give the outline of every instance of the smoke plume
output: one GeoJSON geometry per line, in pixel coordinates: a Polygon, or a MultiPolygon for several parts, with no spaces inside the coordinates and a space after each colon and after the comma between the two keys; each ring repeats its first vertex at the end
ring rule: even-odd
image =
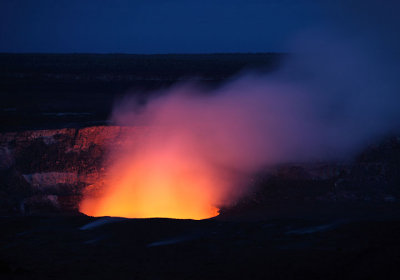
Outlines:
{"type": "MultiPolygon", "coordinates": [[[[112,117],[113,122],[120,125],[143,125],[149,128],[147,135],[116,151],[110,151],[115,163],[109,170],[111,184],[105,189],[105,196],[90,204],[96,215],[109,215],[133,217],[166,217],[205,218],[216,214],[216,207],[230,203],[245,193],[247,180],[253,173],[279,163],[350,159],[368,143],[388,134],[397,132],[400,124],[399,95],[399,42],[388,29],[399,27],[398,20],[381,9],[377,10],[373,2],[364,2],[363,7],[374,15],[367,24],[363,20],[362,14],[353,19],[344,13],[339,24],[328,24],[322,28],[299,32],[299,36],[292,41],[292,53],[287,56],[280,70],[266,75],[253,72],[242,73],[216,89],[211,90],[194,83],[178,84],[150,99],[145,106],[139,106],[134,97],[127,97],[116,105],[112,117]]],[[[352,8],[359,7],[355,1],[352,8]]]]}

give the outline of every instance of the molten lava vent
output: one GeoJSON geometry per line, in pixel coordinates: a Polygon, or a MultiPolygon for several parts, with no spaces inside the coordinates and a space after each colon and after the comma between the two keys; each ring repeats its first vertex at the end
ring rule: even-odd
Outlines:
{"type": "Polygon", "coordinates": [[[87,198],[81,203],[80,211],[91,216],[114,216],[134,218],[165,217],[169,218],[192,219],[203,219],[212,217],[218,215],[218,210],[215,206],[215,195],[211,190],[211,185],[210,178],[201,173],[189,162],[182,161],[172,155],[161,155],[148,156],[134,160],[130,163],[127,159],[123,160],[125,164],[119,164],[111,170],[103,195],[98,198],[87,198]]]}
{"type": "Polygon", "coordinates": [[[211,168],[204,163],[199,156],[199,151],[193,146],[193,142],[171,139],[172,135],[168,130],[153,128],[147,134],[139,136],[131,133],[124,136],[119,146],[110,145],[110,163],[103,180],[87,188],[86,194],[80,204],[80,212],[92,216],[113,216],[133,218],[145,218],[158,217],[188,219],[204,219],[218,215],[218,205],[222,195],[219,179],[211,168]]]}

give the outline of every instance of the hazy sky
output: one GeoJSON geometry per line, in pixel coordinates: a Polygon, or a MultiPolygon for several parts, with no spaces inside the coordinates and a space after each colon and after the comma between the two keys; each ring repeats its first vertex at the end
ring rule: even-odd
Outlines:
{"type": "Polygon", "coordinates": [[[317,26],[326,19],[324,1],[310,0],[220,0],[107,0],[0,0],[0,52],[90,52],[107,53],[111,52],[134,53],[184,53],[284,51],[288,41],[300,30],[317,26]]]}

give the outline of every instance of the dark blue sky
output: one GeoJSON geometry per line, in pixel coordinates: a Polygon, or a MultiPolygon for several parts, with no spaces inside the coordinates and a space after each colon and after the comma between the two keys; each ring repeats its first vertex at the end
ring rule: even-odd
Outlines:
{"type": "Polygon", "coordinates": [[[14,0],[0,0],[0,52],[85,52],[108,53],[112,52],[129,53],[187,53],[284,51],[288,41],[300,30],[315,26],[324,20],[324,13],[320,6],[321,1],[315,0],[201,0],[197,1],[183,0],[14,0]]]}

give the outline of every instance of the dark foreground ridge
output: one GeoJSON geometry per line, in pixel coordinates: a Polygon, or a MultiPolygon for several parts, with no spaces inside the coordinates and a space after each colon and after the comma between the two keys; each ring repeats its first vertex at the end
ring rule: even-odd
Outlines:
{"type": "Polygon", "coordinates": [[[83,216],[38,216],[34,217],[0,217],[0,279],[7,279],[399,279],[400,251],[400,223],[398,219],[362,220],[336,220],[308,218],[304,219],[275,219],[249,222],[241,221],[223,221],[216,219],[202,221],[159,219],[128,220],[96,219],[83,216]],[[97,226],[92,226],[94,221],[99,221],[97,226]]]}

